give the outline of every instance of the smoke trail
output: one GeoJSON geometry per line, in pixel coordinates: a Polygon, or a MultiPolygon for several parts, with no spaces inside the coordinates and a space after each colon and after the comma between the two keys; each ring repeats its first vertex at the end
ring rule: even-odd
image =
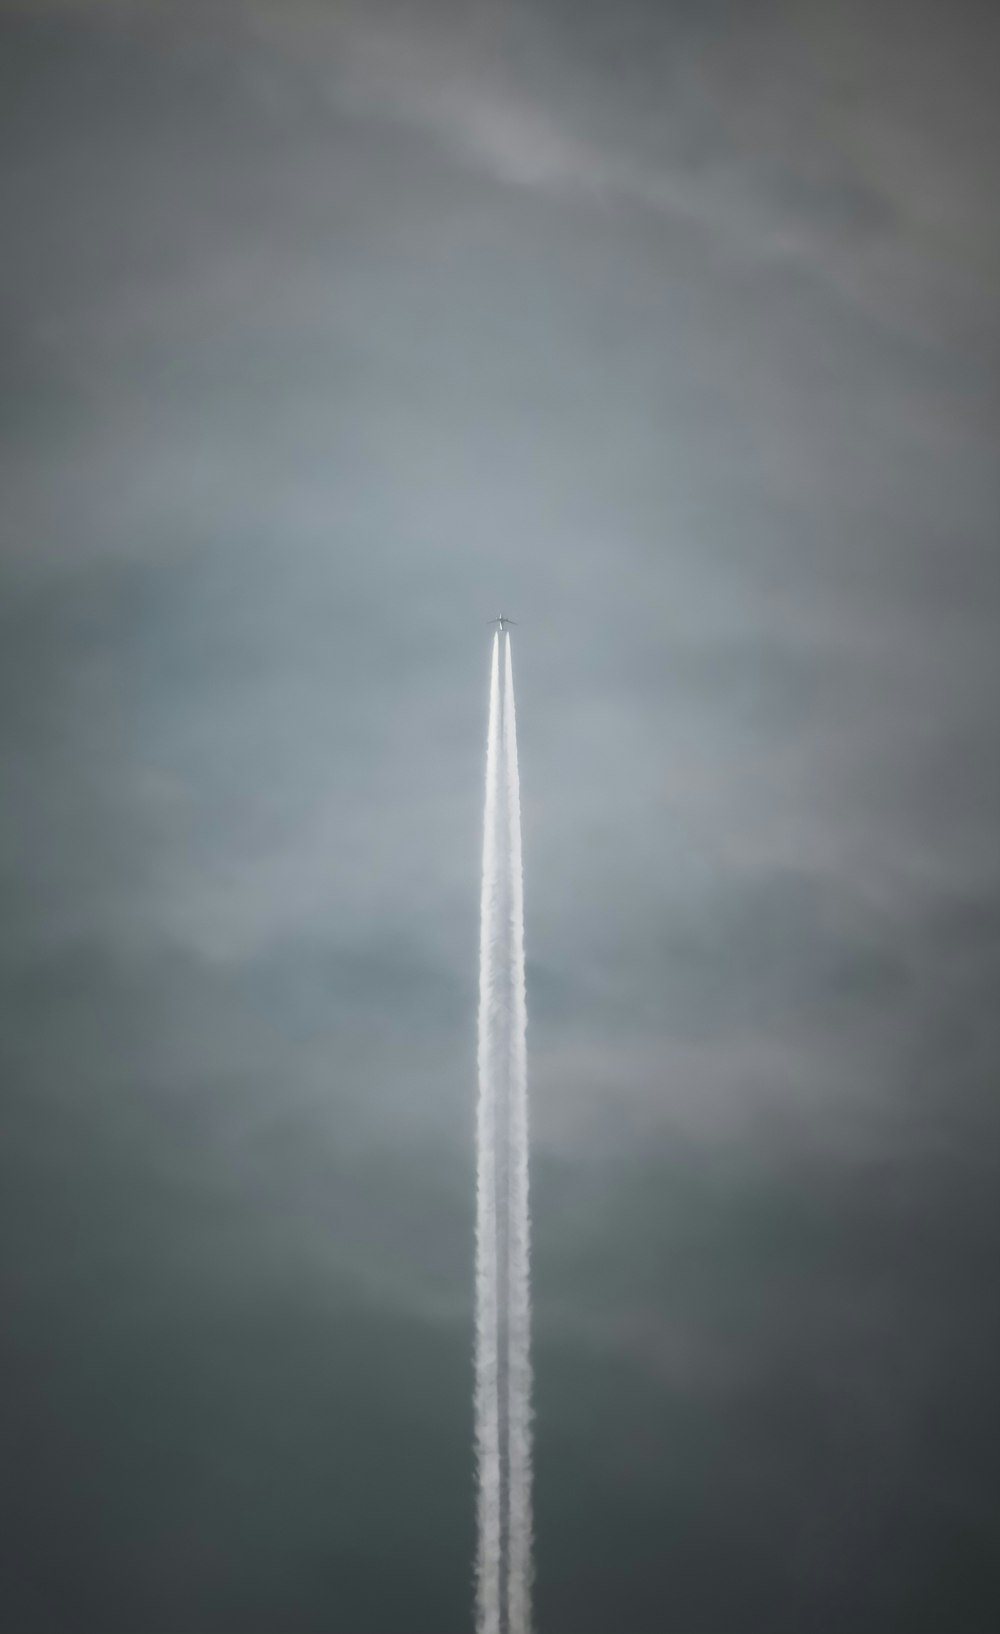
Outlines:
{"type": "Polygon", "coordinates": [[[478,1054],[476,1324],[475,1418],[478,1479],[477,1634],[529,1634],[531,1574],[531,1410],[526,1023],[519,781],[510,639],[494,639],[491,669],[482,880],[478,1054]]]}

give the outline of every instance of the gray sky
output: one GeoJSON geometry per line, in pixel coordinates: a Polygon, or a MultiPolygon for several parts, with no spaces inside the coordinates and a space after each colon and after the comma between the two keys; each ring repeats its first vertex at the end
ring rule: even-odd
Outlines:
{"type": "Polygon", "coordinates": [[[453,1633],[471,1622],[472,1126],[480,804],[490,615],[514,615],[524,809],[536,1277],[538,1616],[540,1634],[995,1630],[1000,1614],[996,1307],[1000,930],[1000,763],[997,756],[1000,277],[998,27],[985,4],[569,0],[6,4],[0,5],[0,472],[2,1145],[4,1625],[43,1634],[453,1633]]]}

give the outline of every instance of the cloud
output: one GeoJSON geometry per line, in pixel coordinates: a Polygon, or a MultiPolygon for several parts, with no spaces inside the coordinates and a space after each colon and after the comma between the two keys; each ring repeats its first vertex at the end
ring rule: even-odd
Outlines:
{"type": "Polygon", "coordinates": [[[989,157],[997,134],[982,87],[994,26],[980,7],[963,6],[963,25],[940,36],[932,9],[839,7],[835,16],[807,0],[773,0],[751,16],[725,7],[694,17],[674,7],[621,6],[613,19],[586,11],[568,24],[557,5],[421,5],[228,3],[197,13],[151,2],[141,7],[71,5],[50,7],[57,14],[149,23],[172,40],[233,53],[247,93],[281,126],[306,123],[316,98],[329,97],[339,111],[416,130],[506,184],[570,197],[604,209],[618,200],[664,221],[693,225],[746,262],[798,266],[841,299],[871,310],[889,327],[931,339],[941,324],[974,342],[988,324],[1000,244],[991,226],[989,157]]]}
{"type": "Polygon", "coordinates": [[[524,789],[538,1290],[540,1623],[547,1627],[919,1626],[976,1625],[996,1626],[985,1444],[996,1151],[995,332],[986,29],[845,7],[646,7],[611,6],[411,7],[4,8],[4,320],[13,345],[1,470],[9,527],[0,569],[0,716],[8,784],[0,842],[5,1040],[6,1368],[18,1404],[20,1626],[120,1626],[307,1627],[397,1627],[380,1560],[435,1630],[459,1624],[466,1607],[473,1010],[487,619],[499,603],[515,613],[524,789]],[[397,1484],[431,1446],[442,1508],[425,1512],[430,1577],[403,1538],[413,1495],[397,1484]]]}

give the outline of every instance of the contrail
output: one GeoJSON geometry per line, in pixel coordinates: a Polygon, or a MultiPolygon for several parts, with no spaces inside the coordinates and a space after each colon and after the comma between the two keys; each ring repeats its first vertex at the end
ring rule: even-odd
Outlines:
{"type": "Polygon", "coordinates": [[[510,638],[494,637],[491,667],[482,875],[478,1054],[476,1324],[475,1410],[478,1481],[477,1634],[529,1634],[531,1618],[531,1410],[527,1081],[520,803],[510,638]]]}
{"type": "Polygon", "coordinates": [[[509,1065],[508,1092],[508,1374],[509,1498],[508,1614],[510,1634],[528,1634],[530,1620],[532,1520],[531,1505],[531,1397],[527,1073],[526,1052],[526,1008],[520,796],[510,635],[507,636],[503,720],[508,825],[510,958],[509,1065]]]}
{"type": "Polygon", "coordinates": [[[497,998],[496,942],[500,911],[498,799],[500,736],[499,635],[493,641],[487,749],[481,901],[478,1059],[476,1278],[475,1423],[478,1481],[477,1627],[480,1634],[499,1634],[501,1526],[498,1376],[498,1308],[497,1263],[495,1038],[500,1026],[497,998]]]}

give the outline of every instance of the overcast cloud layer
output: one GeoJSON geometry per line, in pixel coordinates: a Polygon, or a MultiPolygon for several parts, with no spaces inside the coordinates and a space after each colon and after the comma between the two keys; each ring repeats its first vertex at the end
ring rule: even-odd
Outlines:
{"type": "Polygon", "coordinates": [[[4,1626],[44,1634],[458,1633],[471,1619],[472,1126],[480,804],[490,615],[517,617],[536,1223],[538,1606],[539,1634],[983,1632],[1000,1624],[997,1374],[1000,764],[997,754],[1000,281],[998,29],[987,6],[850,0],[322,3],[0,5],[0,467],[2,1149],[4,1626]]]}

